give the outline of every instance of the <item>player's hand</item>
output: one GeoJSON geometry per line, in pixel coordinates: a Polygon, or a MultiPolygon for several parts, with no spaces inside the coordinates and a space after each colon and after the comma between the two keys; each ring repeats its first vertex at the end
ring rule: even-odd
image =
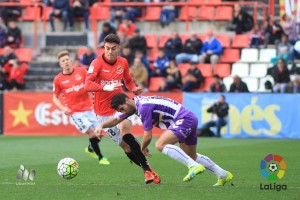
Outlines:
{"type": "Polygon", "coordinates": [[[99,125],[95,130],[94,132],[99,140],[101,140],[102,136],[103,136],[102,133],[103,128],[102,125],[99,125]]]}
{"type": "Polygon", "coordinates": [[[71,112],[72,111],[68,108],[65,108],[62,110],[65,115],[69,115],[71,112]]]}
{"type": "Polygon", "coordinates": [[[136,95],[138,95],[142,93],[142,88],[138,87],[136,87],[135,90],[131,91],[136,95]]]}
{"type": "Polygon", "coordinates": [[[153,156],[152,155],[148,148],[146,147],[147,148],[142,148],[141,150],[144,155],[149,157],[153,156]]]}
{"type": "Polygon", "coordinates": [[[123,84],[121,83],[116,83],[114,86],[114,90],[118,90],[121,86],[122,87],[123,84]]]}

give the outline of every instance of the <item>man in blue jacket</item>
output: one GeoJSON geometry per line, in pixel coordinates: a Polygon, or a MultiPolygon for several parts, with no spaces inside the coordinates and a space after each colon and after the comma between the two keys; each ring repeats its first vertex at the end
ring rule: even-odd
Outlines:
{"type": "Polygon", "coordinates": [[[215,65],[218,61],[222,53],[222,49],[223,49],[221,44],[214,36],[214,34],[212,30],[208,30],[206,33],[206,36],[207,38],[203,45],[201,50],[201,54],[199,57],[200,64],[201,63],[211,63],[213,72],[214,72],[214,69],[215,65]]]}
{"type": "Polygon", "coordinates": [[[64,26],[64,31],[68,30],[67,29],[67,25],[69,17],[69,0],[54,0],[53,5],[53,10],[49,15],[49,19],[51,27],[51,31],[54,32],[55,30],[53,18],[56,17],[61,17],[63,18],[64,26]]]}

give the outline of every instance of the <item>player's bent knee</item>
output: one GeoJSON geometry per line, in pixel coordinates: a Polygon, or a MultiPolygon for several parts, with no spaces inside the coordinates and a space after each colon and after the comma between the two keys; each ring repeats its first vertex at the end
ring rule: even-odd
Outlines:
{"type": "Polygon", "coordinates": [[[163,148],[167,145],[166,144],[158,140],[155,144],[155,146],[158,151],[162,152],[163,148]]]}

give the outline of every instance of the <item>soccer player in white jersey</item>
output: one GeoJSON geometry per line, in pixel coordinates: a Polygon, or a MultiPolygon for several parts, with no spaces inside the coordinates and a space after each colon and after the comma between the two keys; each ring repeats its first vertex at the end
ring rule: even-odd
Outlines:
{"type": "Polygon", "coordinates": [[[190,111],[185,108],[179,103],[171,99],[155,96],[137,96],[133,99],[131,99],[126,95],[121,93],[114,95],[111,101],[111,107],[116,110],[122,113],[120,116],[107,121],[96,128],[95,132],[100,138],[102,129],[114,126],[131,115],[136,114],[141,118],[144,128],[144,134],[141,147],[144,154],[149,156],[149,152],[145,150],[150,143],[152,138],[152,130],[153,126],[167,130],[161,134],[155,145],[160,152],[185,165],[189,168],[188,174],[183,179],[184,182],[190,181],[198,174],[199,174],[205,170],[205,168],[217,175],[218,179],[216,184],[213,186],[222,186],[226,183],[232,180],[233,176],[230,172],[223,169],[216,164],[209,158],[196,152],[197,146],[197,138],[196,131],[198,123],[197,117],[190,111]],[[173,144],[179,142],[179,147],[173,144]]]}

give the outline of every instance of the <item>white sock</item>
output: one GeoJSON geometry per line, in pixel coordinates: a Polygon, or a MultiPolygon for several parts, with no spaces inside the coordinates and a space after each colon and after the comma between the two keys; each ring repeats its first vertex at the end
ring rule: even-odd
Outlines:
{"type": "Polygon", "coordinates": [[[194,166],[198,166],[199,164],[196,162],[189,156],[180,148],[177,146],[169,144],[168,144],[163,148],[162,153],[181,163],[185,165],[190,168],[190,167],[194,166]]]}
{"type": "Polygon", "coordinates": [[[196,162],[203,165],[204,167],[213,173],[217,175],[218,178],[222,179],[226,177],[227,173],[227,171],[226,171],[213,162],[211,159],[204,155],[202,155],[198,153],[197,154],[196,162]]]}

